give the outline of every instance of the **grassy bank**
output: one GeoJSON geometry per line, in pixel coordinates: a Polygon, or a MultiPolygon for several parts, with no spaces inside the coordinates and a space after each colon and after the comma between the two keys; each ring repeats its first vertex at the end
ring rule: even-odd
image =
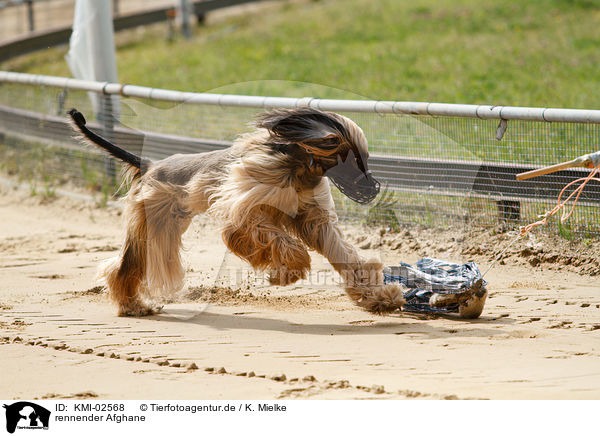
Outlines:
{"type": "MultiPolygon", "coordinates": [[[[390,0],[323,0],[285,3],[195,29],[194,39],[168,42],[166,24],[126,32],[118,37],[119,78],[121,82],[181,90],[232,92],[269,95],[367,98],[383,99],[559,107],[598,108],[600,104],[598,69],[600,62],[600,33],[596,30],[600,19],[600,3],[593,0],[534,0],[530,1],[454,0],[416,0],[409,2],[390,0]]],[[[70,74],[63,59],[67,48],[59,48],[21,58],[2,65],[4,69],[58,75],[70,74]]]]}

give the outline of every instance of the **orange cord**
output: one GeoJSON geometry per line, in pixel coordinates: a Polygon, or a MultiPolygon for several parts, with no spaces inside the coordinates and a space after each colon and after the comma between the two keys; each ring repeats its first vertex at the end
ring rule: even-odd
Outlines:
{"type": "Polygon", "coordinates": [[[561,218],[561,222],[566,222],[572,214],[576,205],[580,195],[587,183],[593,180],[600,182],[600,178],[594,176],[600,173],[600,167],[595,167],[587,177],[577,179],[567,184],[561,191],[558,197],[558,204],[551,210],[545,213],[542,219],[529,225],[520,227],[520,236],[524,236],[534,228],[540,225],[545,225],[549,219],[561,210],[572,197],[577,194],[569,211],[563,210],[561,218]],[[582,183],[561,203],[561,198],[566,190],[573,185],[580,182],[582,183]]]}

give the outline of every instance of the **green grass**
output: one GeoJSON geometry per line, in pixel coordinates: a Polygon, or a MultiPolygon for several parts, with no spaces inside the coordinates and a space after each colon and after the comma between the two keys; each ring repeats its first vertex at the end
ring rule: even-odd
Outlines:
{"type": "MultiPolygon", "coordinates": [[[[272,95],[384,99],[530,106],[596,108],[600,106],[598,66],[600,62],[600,34],[597,30],[600,19],[600,2],[596,0],[533,0],[529,1],[455,0],[324,0],[318,1],[286,3],[215,25],[197,28],[193,40],[168,43],[166,24],[152,26],[144,30],[129,31],[117,37],[120,82],[172,89],[272,95]]],[[[20,58],[3,65],[3,69],[57,75],[70,74],[63,59],[66,48],[60,48],[20,58]]]]}
{"type": "Polygon", "coordinates": [[[31,196],[39,195],[48,199],[56,197],[56,188],[64,187],[71,188],[76,187],[96,196],[98,206],[104,206],[113,195],[123,195],[125,187],[120,187],[117,181],[106,176],[103,165],[104,161],[102,157],[97,154],[90,153],[86,150],[72,150],[50,145],[42,142],[38,143],[10,136],[2,136],[0,140],[0,173],[8,176],[17,181],[29,184],[31,196]]]}

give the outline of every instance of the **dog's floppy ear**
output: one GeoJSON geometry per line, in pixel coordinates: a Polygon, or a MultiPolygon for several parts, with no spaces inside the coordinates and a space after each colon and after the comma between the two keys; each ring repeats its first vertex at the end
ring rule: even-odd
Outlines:
{"type": "Polygon", "coordinates": [[[296,109],[282,109],[270,111],[260,115],[255,126],[269,130],[273,142],[280,146],[296,144],[315,157],[322,157],[331,156],[339,150],[341,145],[348,143],[348,133],[345,127],[333,115],[311,108],[300,108],[296,109]]]}

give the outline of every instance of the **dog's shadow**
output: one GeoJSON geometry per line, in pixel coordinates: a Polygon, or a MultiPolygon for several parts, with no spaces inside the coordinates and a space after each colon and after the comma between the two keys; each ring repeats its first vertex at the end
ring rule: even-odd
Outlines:
{"type": "Polygon", "coordinates": [[[201,325],[218,330],[247,330],[272,331],[292,334],[315,335],[329,336],[334,335],[415,335],[429,339],[436,339],[444,337],[488,337],[507,333],[500,328],[515,321],[504,317],[501,321],[483,318],[475,320],[468,320],[453,318],[457,323],[456,327],[442,326],[433,325],[430,321],[435,318],[411,314],[388,315],[380,320],[371,320],[359,321],[355,324],[328,323],[308,324],[295,323],[283,319],[269,318],[250,314],[255,312],[245,312],[237,314],[227,314],[211,312],[207,309],[202,311],[187,309],[169,308],[151,318],[159,321],[201,325]],[[489,325],[497,328],[473,328],[474,325],[489,325]],[[413,322],[416,318],[423,322],[413,322]]]}

